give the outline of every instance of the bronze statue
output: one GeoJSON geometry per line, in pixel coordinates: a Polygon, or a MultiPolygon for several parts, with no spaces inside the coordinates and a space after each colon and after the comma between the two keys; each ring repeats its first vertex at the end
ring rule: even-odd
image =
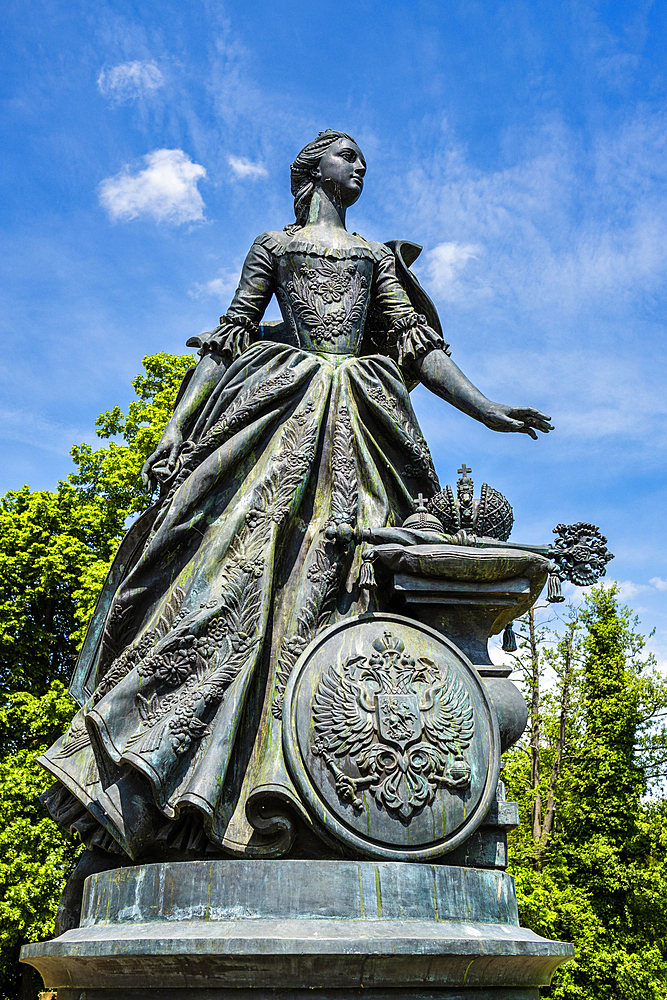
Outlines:
{"type": "Polygon", "coordinates": [[[223,856],[339,855],[313,836],[304,803],[284,763],[282,731],[284,692],[297,659],[324,627],[378,607],[382,595],[361,587],[362,551],[349,542],[355,531],[400,527],[414,509],[413,496],[433,498],[441,488],[410,402],[409,389],[418,383],[494,430],[530,434],[552,430],[548,417],[534,409],[493,403],[472,385],[450,357],[434,308],[407,268],[416,253],[412,244],[376,244],[346,230],[346,212],[361,195],[367,165],[359,146],[346,133],[326,130],[302,150],[290,168],[296,223],[259,236],[251,246],[233,302],[215,330],[187,342],[199,347],[201,358],[185,385],[158,447],[143,467],[144,482],[162,485],[158,501],[129,529],[105,586],[78,663],[73,689],[83,704],[68,731],[42,759],[58,781],[43,797],[53,816],[92,846],[131,860],[223,856]],[[260,324],[274,293],[284,318],[281,325],[260,324]]]}

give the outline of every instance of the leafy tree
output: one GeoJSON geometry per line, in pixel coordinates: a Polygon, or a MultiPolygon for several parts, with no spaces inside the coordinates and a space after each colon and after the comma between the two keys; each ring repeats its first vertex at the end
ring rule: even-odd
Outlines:
{"type": "Polygon", "coordinates": [[[97,418],[96,424],[98,436],[105,439],[120,438],[124,445],[112,440],[106,448],[94,449],[89,445],[74,446],[71,453],[77,470],[68,480],[80,499],[92,503],[102,512],[107,533],[115,539],[122,537],[126,519],[145,510],[150,502],[140,478],[140,471],[147,457],[155,450],[165,425],[173,410],[177,393],[185,375],[193,364],[193,357],[158,354],[142,359],[146,374],[140,374],[132,382],[137,398],[130,403],[126,417],[117,405],[97,418]]]}
{"type": "Polygon", "coordinates": [[[53,679],[67,680],[110,561],[124,532],[127,519],[146,509],[150,499],[139,481],[142,464],[155,447],[171,411],[180,382],[193,359],[162,354],[144,359],[145,372],[133,381],[137,399],[131,402],[126,417],[117,406],[97,419],[98,436],[120,438],[97,450],[86,444],[71,449],[76,470],[53,491],[31,491],[27,485],[0,498],[0,691],[30,690],[33,694],[44,693],[53,679]]]}
{"type": "Polygon", "coordinates": [[[23,943],[49,938],[53,931],[53,922],[60,895],[82,847],[46,815],[37,797],[53,781],[37,762],[37,758],[61,735],[76,707],[60,681],[54,681],[46,694],[38,698],[26,692],[7,694],[0,701],[0,744],[3,748],[0,769],[0,995],[15,998],[21,972],[18,963],[18,951],[23,943]]]}
{"type": "Polygon", "coordinates": [[[16,999],[21,975],[25,984],[30,972],[19,972],[18,951],[22,943],[48,938],[53,933],[53,921],[62,889],[82,848],[47,816],[37,797],[53,781],[36,760],[65,729],[76,708],[65,687],[88,620],[127,521],[147,507],[150,500],[140,482],[140,468],[157,443],[174,404],[179,386],[193,359],[161,354],[143,359],[145,372],[133,381],[136,397],[130,404],[126,417],[117,406],[97,419],[97,434],[110,442],[99,450],[83,444],[71,449],[76,471],[52,491],[31,491],[27,486],[0,497],[0,997],[16,999]]]}
{"type": "Polygon", "coordinates": [[[667,706],[667,686],[649,658],[642,658],[644,642],[628,609],[618,606],[616,589],[599,586],[590,593],[582,609],[570,609],[559,634],[536,626],[534,617],[529,615],[518,660],[525,677],[530,708],[529,726],[523,741],[508,754],[505,773],[509,794],[520,802],[521,826],[513,835],[511,871],[516,877],[522,923],[547,936],[574,941],[577,959],[559,970],[545,996],[560,1000],[663,1000],[667,995],[667,842],[662,823],[667,806],[662,798],[646,799],[647,789],[667,772],[663,715],[667,706]],[[545,674],[554,682],[544,690],[545,674]]]}

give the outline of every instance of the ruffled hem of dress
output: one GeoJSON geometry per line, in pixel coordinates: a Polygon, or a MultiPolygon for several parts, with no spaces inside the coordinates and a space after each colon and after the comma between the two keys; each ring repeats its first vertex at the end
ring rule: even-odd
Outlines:
{"type": "Polygon", "coordinates": [[[223,314],[220,318],[220,325],[215,330],[192,337],[186,342],[186,346],[198,348],[201,357],[211,353],[216,353],[230,363],[237,359],[247,348],[260,339],[259,327],[243,316],[231,317],[223,314]]]}
{"type": "Polygon", "coordinates": [[[430,327],[424,315],[415,313],[402,318],[392,325],[390,332],[390,340],[395,340],[398,356],[398,362],[400,367],[410,366],[434,349],[443,350],[446,354],[450,353],[449,346],[440,334],[430,327]]]}
{"type": "Polygon", "coordinates": [[[268,233],[264,233],[254,241],[277,256],[282,256],[288,253],[304,253],[309,255],[337,259],[365,258],[378,261],[391,254],[392,250],[380,244],[375,248],[369,245],[365,246],[352,246],[344,248],[329,248],[292,236],[286,244],[268,233]]]}
{"type": "Polygon", "coordinates": [[[112,836],[92,815],[61,782],[57,781],[38,797],[53,819],[72,834],[77,834],[86,847],[91,848],[96,847],[109,853],[126,855],[112,836]]]}
{"type": "MultiPolygon", "coordinates": [[[[113,837],[60,781],[57,781],[40,796],[40,800],[53,819],[72,834],[77,834],[87,848],[97,848],[113,854],[127,855],[113,837]]],[[[153,847],[159,847],[183,856],[224,855],[222,849],[211,842],[205,831],[203,818],[198,811],[187,811],[176,821],[166,820],[155,832],[151,842],[153,847]]]]}

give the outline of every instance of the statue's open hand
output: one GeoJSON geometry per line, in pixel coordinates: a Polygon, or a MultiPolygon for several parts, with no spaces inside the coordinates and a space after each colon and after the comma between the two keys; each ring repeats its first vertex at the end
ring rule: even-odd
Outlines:
{"type": "Polygon", "coordinates": [[[183,439],[180,429],[170,421],[166,426],[157,448],[142,466],[141,476],[144,486],[154,489],[158,481],[162,481],[168,479],[175,469],[179,454],[183,444],[183,439]]]}
{"type": "Polygon", "coordinates": [[[504,432],[521,432],[529,434],[533,439],[537,439],[536,429],[546,433],[554,429],[550,421],[550,417],[531,407],[512,407],[502,404],[493,403],[484,414],[484,423],[493,430],[504,432]]]}

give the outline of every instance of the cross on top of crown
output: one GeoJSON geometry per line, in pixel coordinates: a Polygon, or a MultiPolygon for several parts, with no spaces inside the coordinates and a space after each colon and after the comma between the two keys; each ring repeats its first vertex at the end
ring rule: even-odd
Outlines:
{"type": "Polygon", "coordinates": [[[459,474],[461,474],[463,478],[468,478],[469,474],[473,471],[472,469],[467,467],[465,463],[463,463],[461,468],[457,470],[459,474]]]}

